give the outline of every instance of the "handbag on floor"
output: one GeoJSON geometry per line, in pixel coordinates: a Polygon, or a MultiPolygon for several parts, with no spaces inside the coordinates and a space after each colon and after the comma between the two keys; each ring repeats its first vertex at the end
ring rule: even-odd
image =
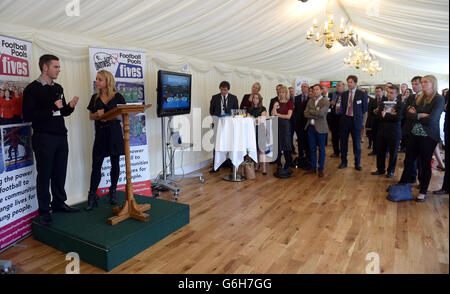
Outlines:
{"type": "Polygon", "coordinates": [[[243,173],[246,179],[251,180],[255,179],[256,178],[255,171],[255,166],[253,162],[251,161],[247,161],[242,165],[244,166],[243,173]]]}
{"type": "Polygon", "coordinates": [[[412,200],[414,199],[411,192],[412,188],[412,184],[396,184],[388,187],[387,192],[389,193],[387,197],[387,199],[394,202],[398,202],[412,200]]]}

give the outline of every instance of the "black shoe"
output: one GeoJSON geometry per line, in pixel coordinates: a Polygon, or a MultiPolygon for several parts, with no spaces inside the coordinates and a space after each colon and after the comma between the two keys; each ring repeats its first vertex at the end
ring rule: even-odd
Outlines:
{"type": "Polygon", "coordinates": [[[362,167],[360,166],[355,166],[355,169],[359,171],[362,171],[362,167]]]}
{"type": "Polygon", "coordinates": [[[347,167],[347,164],[343,163],[342,162],[338,168],[341,169],[343,169],[347,167]]]}
{"type": "Polygon", "coordinates": [[[433,191],[434,196],[435,195],[440,195],[449,194],[449,192],[443,189],[439,189],[441,190],[433,191]]]}
{"type": "Polygon", "coordinates": [[[377,169],[377,171],[370,173],[373,175],[383,175],[386,173],[383,171],[378,171],[377,169]]]}
{"type": "Polygon", "coordinates": [[[108,196],[109,194],[109,201],[111,205],[115,205],[117,204],[116,195],[116,190],[114,189],[112,190],[110,190],[108,196]]]}
{"type": "Polygon", "coordinates": [[[369,153],[368,156],[376,156],[376,153],[372,151],[372,152],[369,153]]]}
{"type": "Polygon", "coordinates": [[[393,178],[394,177],[394,173],[392,172],[388,172],[386,176],[388,178],[393,178]]]}
{"type": "Polygon", "coordinates": [[[52,219],[50,214],[39,215],[39,220],[40,224],[42,224],[44,226],[48,226],[52,225],[52,219]]]}
{"type": "Polygon", "coordinates": [[[64,212],[68,213],[79,212],[80,210],[79,208],[71,207],[66,204],[64,204],[60,207],[54,207],[52,208],[53,212],[64,212]]]}
{"type": "Polygon", "coordinates": [[[86,207],[85,208],[86,211],[91,211],[94,207],[94,206],[98,208],[98,200],[99,198],[97,194],[95,193],[89,193],[88,196],[88,206],[86,207]]]}
{"type": "Polygon", "coordinates": [[[329,157],[334,158],[340,157],[339,156],[339,154],[333,154],[329,157]]]}
{"type": "Polygon", "coordinates": [[[219,170],[215,171],[217,170],[214,170],[214,168],[209,171],[210,174],[215,173],[219,170]]]}

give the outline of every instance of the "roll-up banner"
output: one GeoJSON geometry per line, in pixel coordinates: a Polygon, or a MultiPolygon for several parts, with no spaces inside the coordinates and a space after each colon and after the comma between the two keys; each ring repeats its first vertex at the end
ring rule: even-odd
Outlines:
{"type": "MultiPolygon", "coordinates": [[[[132,105],[141,104],[145,104],[145,79],[146,57],[144,52],[92,47],[89,47],[90,61],[91,94],[97,93],[95,86],[95,82],[98,71],[102,70],[106,70],[112,73],[115,78],[117,90],[124,96],[126,103],[132,105]]],[[[146,117],[144,113],[135,114],[130,116],[130,151],[132,175],[133,189],[134,193],[146,196],[152,196],[151,189],[149,164],[147,139],[146,134],[146,117]]],[[[110,179],[110,159],[106,158],[103,163],[102,170],[102,178],[97,192],[100,196],[109,193],[110,179]]],[[[125,157],[121,155],[120,164],[120,175],[117,189],[121,191],[125,191],[126,179],[125,157]]]]}
{"type": "Polygon", "coordinates": [[[0,141],[0,252],[31,234],[31,227],[32,219],[38,215],[38,205],[36,195],[36,190],[33,155],[31,145],[31,124],[23,124],[22,111],[23,91],[30,82],[31,42],[1,35],[0,37],[0,141]]]}

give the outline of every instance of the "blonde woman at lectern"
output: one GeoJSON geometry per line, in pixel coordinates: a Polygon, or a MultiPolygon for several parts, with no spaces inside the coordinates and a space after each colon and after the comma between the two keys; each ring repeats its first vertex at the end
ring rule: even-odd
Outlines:
{"type": "Polygon", "coordinates": [[[90,188],[88,194],[88,205],[84,210],[91,211],[94,206],[98,207],[98,198],[97,191],[101,178],[101,168],[105,157],[110,157],[111,165],[110,176],[111,182],[109,190],[109,200],[112,205],[117,204],[116,195],[117,184],[120,172],[120,164],[119,166],[120,155],[124,155],[124,142],[121,124],[118,117],[108,121],[97,119],[120,104],[125,104],[125,98],[117,91],[113,75],[109,71],[102,70],[98,72],[95,83],[98,93],[92,96],[88,107],[90,120],[95,120],[95,138],[92,155],[92,169],[90,183],[90,188]]]}

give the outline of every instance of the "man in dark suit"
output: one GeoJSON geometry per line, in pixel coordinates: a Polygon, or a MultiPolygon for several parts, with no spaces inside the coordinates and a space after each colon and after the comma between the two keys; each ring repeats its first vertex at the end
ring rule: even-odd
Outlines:
{"type": "MultiPolygon", "coordinates": [[[[329,93],[329,88],[327,86],[323,85],[321,85],[322,95],[324,97],[328,99],[329,102],[331,98],[332,97],[332,93],[329,93]]],[[[327,132],[326,137],[325,146],[328,146],[328,134],[327,132]]],[[[329,114],[331,110],[329,107],[327,114],[327,119],[328,117],[328,112],[329,114]]],[[[327,122],[327,127],[328,125],[328,120],[327,122]]]]}
{"type": "MultiPolygon", "coordinates": [[[[296,127],[295,111],[290,119],[291,125],[291,136],[293,137],[297,130],[296,127]]],[[[294,104],[295,106],[295,90],[293,87],[289,87],[288,89],[289,91],[289,95],[290,99],[294,104]]],[[[297,154],[295,150],[294,142],[294,138],[292,141],[292,154],[297,154]]],[[[299,134],[297,134],[297,144],[298,142],[299,134]]]]}
{"type": "MultiPolygon", "coordinates": [[[[239,105],[237,97],[229,92],[230,88],[230,82],[224,81],[221,82],[219,88],[221,92],[213,96],[210,102],[210,115],[216,117],[223,116],[227,114],[231,114],[231,109],[239,109],[239,105]]],[[[229,165],[229,159],[222,165],[229,165]]],[[[210,171],[210,173],[216,172],[213,167],[210,171]]],[[[211,128],[214,128],[214,122],[211,128]]],[[[213,157],[215,153],[213,150],[213,157]]],[[[214,163],[214,156],[213,161],[214,163]]]]}
{"type": "Polygon", "coordinates": [[[399,90],[395,85],[388,88],[387,93],[388,102],[397,102],[390,112],[384,101],[379,105],[375,111],[378,125],[377,128],[377,171],[371,173],[374,175],[381,175],[385,174],[385,164],[386,152],[389,151],[389,165],[387,171],[387,178],[393,178],[397,161],[398,150],[401,137],[401,123],[404,106],[401,99],[397,99],[399,90]]]}
{"type": "Polygon", "coordinates": [[[333,158],[336,158],[340,156],[340,149],[339,124],[341,113],[342,115],[340,106],[342,95],[345,89],[345,85],[343,82],[339,82],[336,86],[336,92],[330,95],[330,111],[327,116],[327,120],[329,128],[331,132],[333,149],[334,153],[330,156],[333,158]]]}
{"type": "Polygon", "coordinates": [[[360,164],[361,158],[361,132],[364,114],[368,111],[368,99],[365,93],[357,89],[358,77],[351,75],[347,78],[347,82],[349,90],[344,92],[342,96],[342,111],[343,115],[341,116],[340,125],[341,156],[341,164],[338,168],[342,169],[347,167],[348,138],[351,133],[353,144],[353,150],[355,158],[355,168],[359,171],[363,170],[360,164]]]}
{"type": "Polygon", "coordinates": [[[301,159],[305,157],[309,163],[304,167],[309,169],[310,155],[308,140],[308,134],[305,128],[308,120],[305,118],[304,113],[309,97],[308,90],[309,92],[309,86],[306,82],[301,84],[301,89],[302,93],[295,97],[294,113],[296,120],[297,135],[299,135],[298,142],[299,146],[298,147],[298,158],[301,159]]]}
{"type": "Polygon", "coordinates": [[[368,105],[368,116],[367,127],[370,128],[370,133],[369,140],[371,141],[372,145],[372,151],[367,155],[372,156],[377,155],[376,151],[377,145],[376,140],[377,142],[377,127],[378,123],[377,118],[377,113],[375,112],[378,108],[386,99],[382,98],[384,97],[384,92],[382,87],[376,87],[375,93],[376,92],[375,98],[371,99],[368,105]]]}
{"type": "Polygon", "coordinates": [[[219,85],[220,93],[213,96],[210,102],[210,116],[222,116],[226,114],[231,114],[231,109],[239,109],[239,106],[237,97],[229,92],[230,88],[229,82],[224,81],[219,85]]]}
{"type": "Polygon", "coordinates": [[[450,155],[449,148],[448,144],[450,144],[449,125],[449,120],[448,116],[449,108],[448,106],[449,96],[450,91],[448,91],[445,98],[446,99],[445,116],[444,128],[445,140],[445,165],[446,169],[445,171],[443,184],[441,189],[433,192],[433,194],[438,195],[449,194],[449,179],[450,155]]]}
{"type": "MultiPolygon", "coordinates": [[[[415,103],[418,96],[422,91],[422,87],[421,82],[422,76],[416,76],[411,80],[412,88],[414,93],[407,99],[405,104],[403,116],[405,117],[405,122],[402,128],[402,134],[406,141],[407,145],[410,137],[412,129],[415,123],[415,120],[409,119],[406,114],[409,107],[415,107],[415,103]]],[[[412,184],[416,183],[416,180],[418,176],[420,177],[422,170],[420,160],[416,160],[416,166],[413,170],[413,174],[407,176],[409,179],[408,183],[412,183],[412,184]]],[[[405,158],[404,164],[406,164],[406,156],[405,158]]],[[[403,179],[403,174],[402,177],[403,179]]]]}

